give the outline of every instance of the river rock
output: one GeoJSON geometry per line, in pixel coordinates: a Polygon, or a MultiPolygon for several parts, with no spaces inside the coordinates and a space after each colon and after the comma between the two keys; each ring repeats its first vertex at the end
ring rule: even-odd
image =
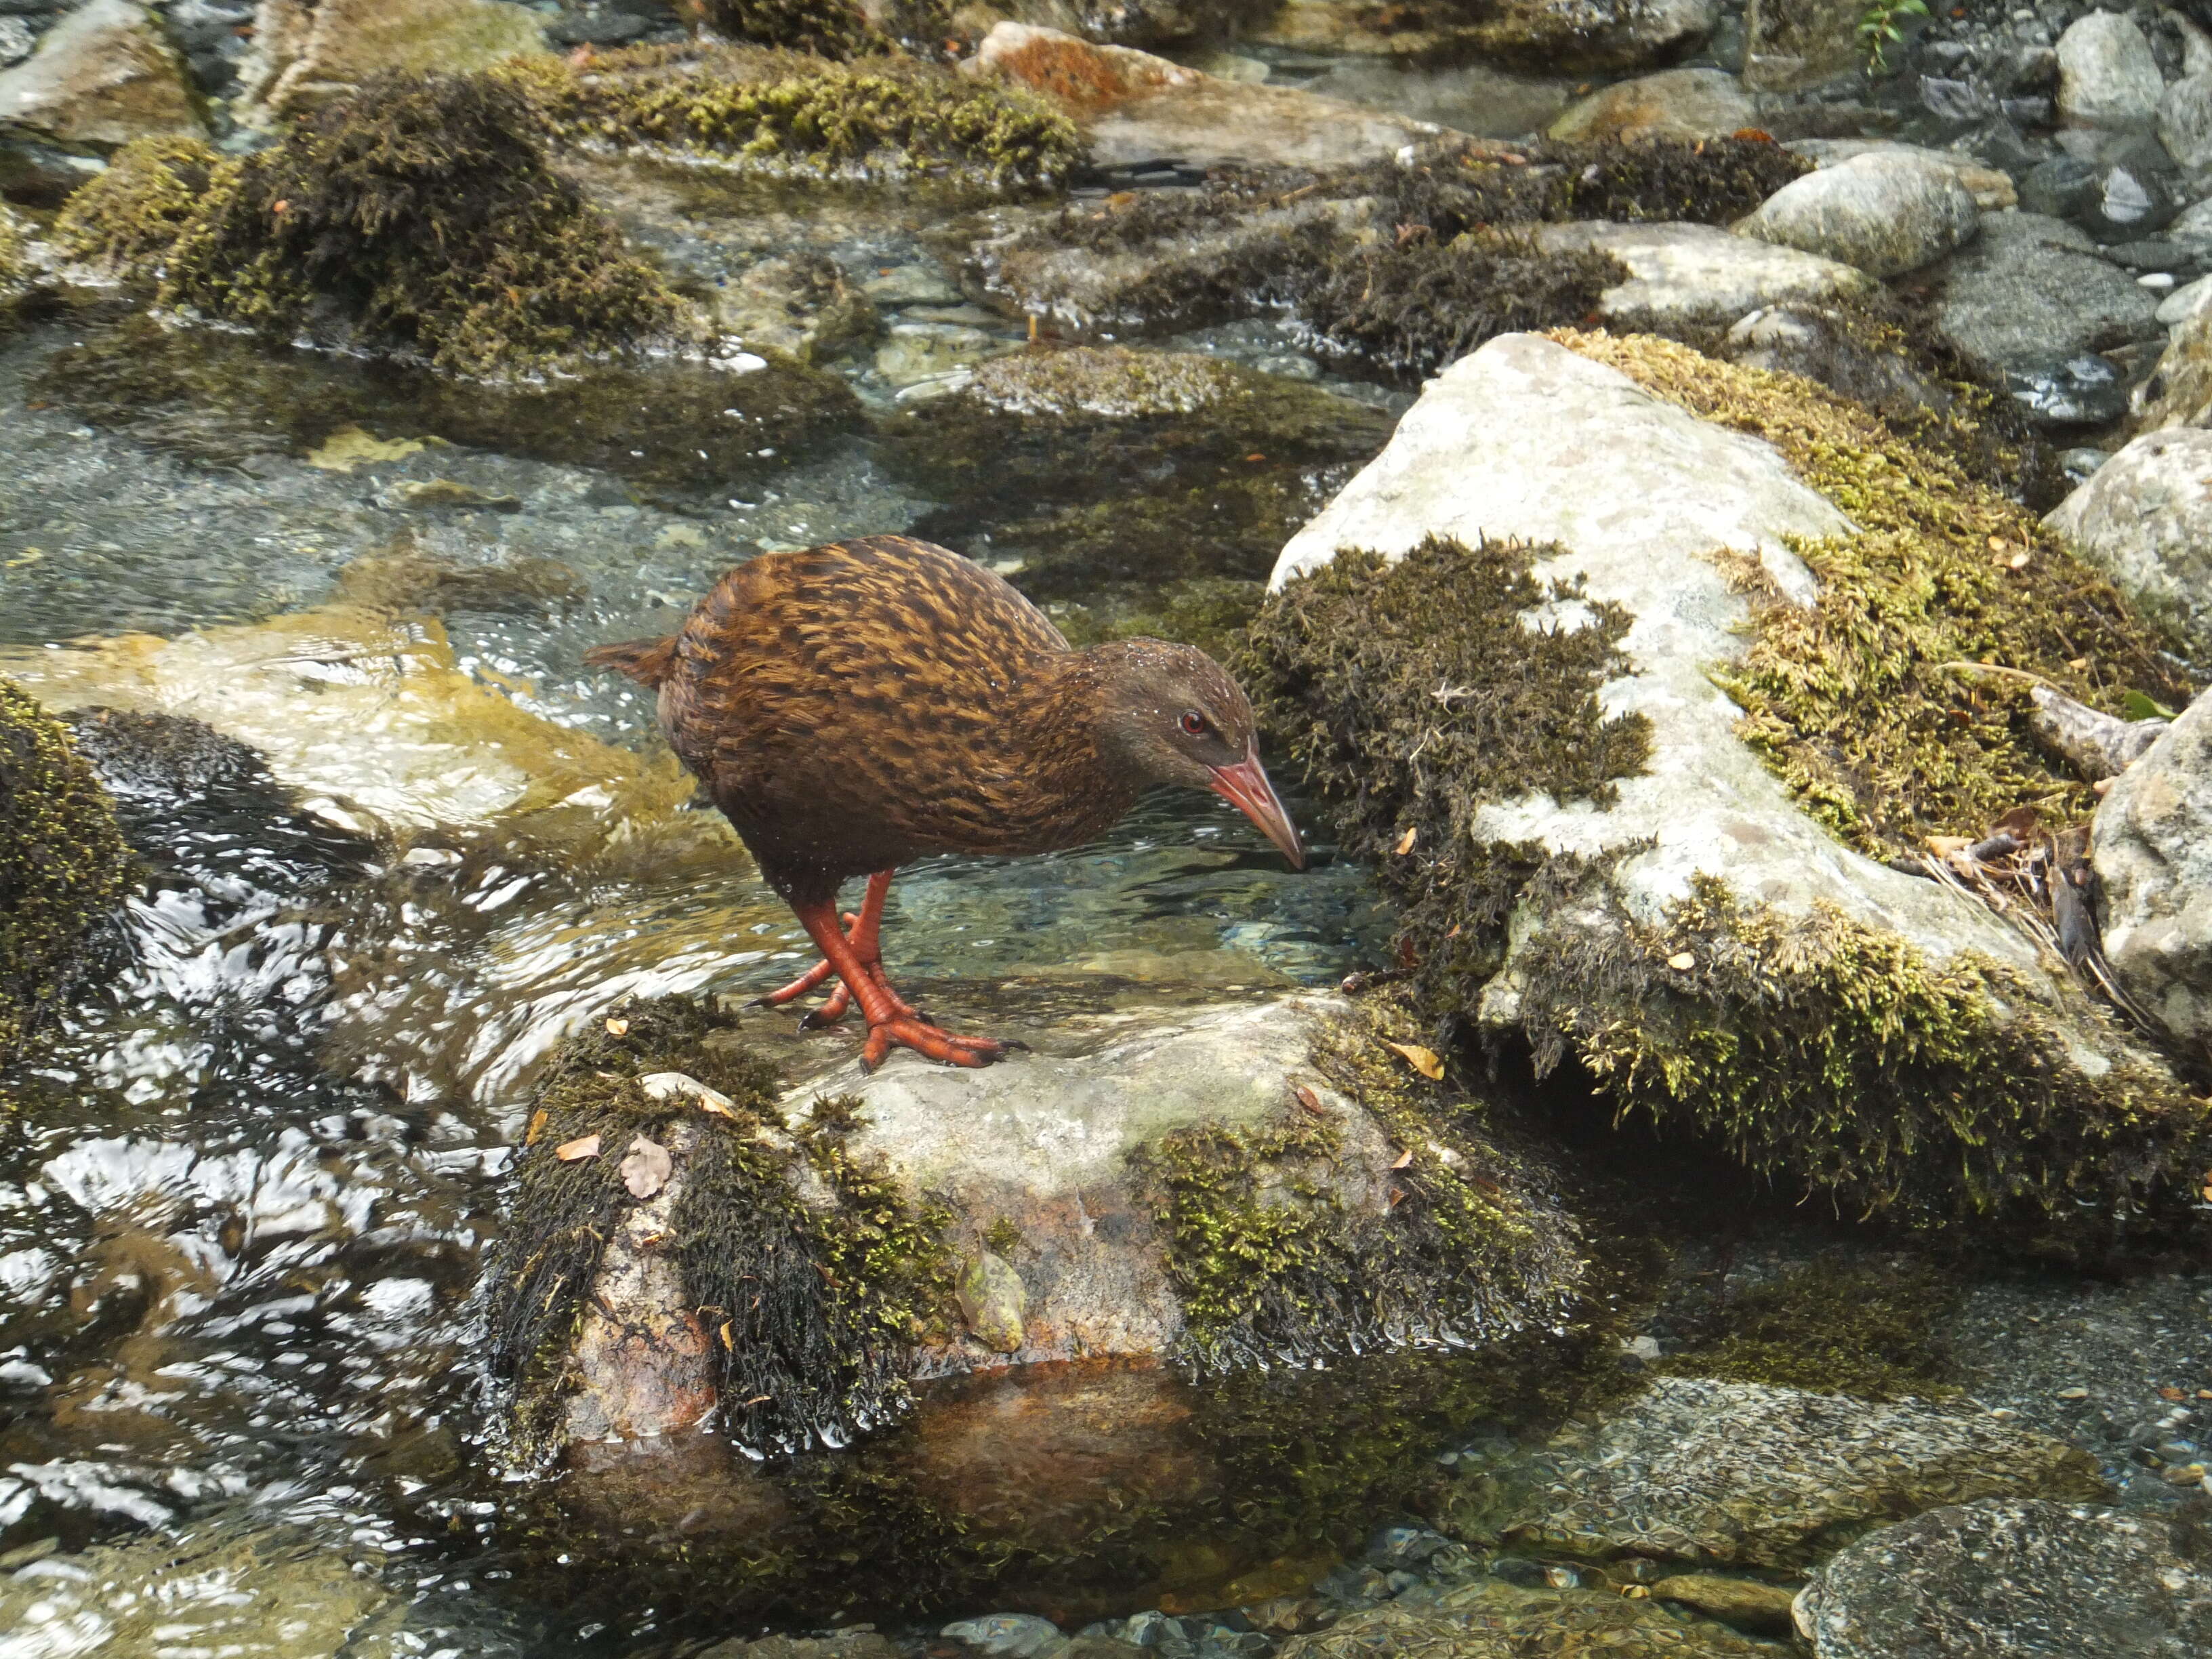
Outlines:
{"type": "Polygon", "coordinates": [[[187,716],[260,751],[277,781],[307,797],[309,808],[343,828],[387,831],[404,840],[427,830],[493,830],[521,848],[538,842],[577,851],[653,824],[669,827],[691,797],[691,783],[671,757],[653,762],[527,712],[461,670],[442,626],[434,619],[341,603],[257,623],[216,626],[169,639],[142,634],[81,641],[50,649],[9,649],[1,667],[56,710],[94,705],[187,716]]]}
{"type": "Polygon", "coordinates": [[[2212,1045],[2212,694],[2201,695],[2114,784],[2095,816],[2091,854],[2106,890],[2105,952],[2123,988],[2185,1045],[2212,1045]]]}
{"type": "Polygon", "coordinates": [[[2212,304],[2212,275],[2184,284],[2168,293],[2160,302],[2155,316],[2156,320],[2170,329],[2196,316],[2212,304]]]}
{"type": "Polygon", "coordinates": [[[501,0],[262,0],[252,52],[243,67],[234,112],[247,125],[268,125],[287,112],[343,93],[378,71],[388,70],[467,72],[520,55],[547,50],[542,21],[531,8],[501,0]]]}
{"type": "Polygon", "coordinates": [[[1869,154],[1908,157],[1952,170],[1984,213],[2018,205],[2017,190],[2009,174],[1985,164],[1972,155],[1882,140],[1813,138],[1792,141],[1787,148],[1823,168],[1838,166],[1869,154]]]}
{"type": "Polygon", "coordinates": [[[2131,441],[2045,520],[2078,555],[2104,570],[2130,599],[2146,611],[2172,618],[2182,624],[2193,653],[2212,662],[2212,430],[2178,428],[2153,432],[2131,441]]]}
{"type": "Polygon", "coordinates": [[[2200,190],[2212,184],[2212,71],[2187,76],[2166,88],[2157,109],[2157,131],[2160,141],[2175,162],[2200,190]]]}
{"type": "Polygon", "coordinates": [[[1762,1634],[1786,1637],[1793,1632],[1793,1591],[1782,1586],[1754,1580],[1700,1573],[1674,1575],[1656,1581],[1650,1587],[1654,1598],[1679,1602],[1730,1625],[1762,1634]]]}
{"type": "MultiPolygon", "coordinates": [[[[1555,543],[1565,550],[1536,575],[1586,575],[1589,598],[1619,603],[1635,618],[1621,645],[1636,668],[1601,693],[1608,712],[1638,710],[1650,719],[1652,753],[1645,773],[1620,781],[1615,804],[1602,810],[1540,794],[1480,805],[1472,824],[1476,839],[1589,856],[1635,847],[1607,871],[1608,896],[1631,915],[1655,921],[1689,895],[1700,875],[1793,915],[1824,903],[1869,927],[1899,935],[1934,963],[1972,951],[2006,965],[2034,1000],[2014,1004],[2010,1015],[2051,1020],[2087,1081],[2118,1057],[2141,1058],[2097,1024],[2028,943],[1973,900],[1846,850],[1799,809],[1781,782],[1734,732],[1738,712],[1708,675],[1742,650],[1743,603],[1711,559],[1717,547],[1753,555],[1786,598],[1808,604],[1817,584],[1787,539],[1849,533],[1849,522],[1761,442],[1702,422],[1649,395],[1626,376],[1543,337],[1511,334],[1492,341],[1431,381],[1383,452],[1284,549],[1273,575],[1276,586],[1352,546],[1397,556],[1427,537],[1555,543]]],[[[1512,1028],[1524,1017],[1516,960],[1545,928],[1566,949],[1606,950],[1601,905],[1516,915],[1504,968],[1481,994],[1485,1023],[1512,1028]]]]}
{"type": "Polygon", "coordinates": [[[2139,430],[2154,431],[2174,428],[2212,426],[2212,308],[2199,308],[2176,323],[2168,332],[2167,343],[2153,371],[2135,393],[2136,423],[2139,430]]]}
{"type": "Polygon", "coordinates": [[[137,0],[90,0],[49,29],[29,59],[0,73],[0,129],[11,127],[64,144],[109,149],[151,135],[205,137],[206,128],[189,86],[185,64],[157,21],[137,0]]]}
{"type": "Polygon", "coordinates": [[[1352,1613],[1322,1631],[1293,1638],[1280,1649],[1282,1659],[1515,1659],[1602,1654],[1607,1659],[1773,1659],[1777,1650],[1709,1620],[1690,1617],[1657,1600],[1626,1598],[1613,1589],[1526,1588],[1492,1577],[1449,1590],[1433,1607],[1389,1604],[1352,1613]]]}
{"type": "Polygon", "coordinates": [[[2029,212],[2072,221],[2102,242],[2139,240],[2169,224],[2184,204],[2180,180],[2165,154],[2146,137],[2120,147],[2118,154],[2086,158],[2061,154],[2038,165],[2021,181],[2019,199],[2029,212]]]}
{"type": "Polygon", "coordinates": [[[2165,84],[2146,36],[2130,17],[2115,12],[2093,10],[2068,27],[2057,43],[2058,83],[2057,108],[2061,124],[2068,127],[2116,129],[2148,128],[2154,120],[2165,84]]]}
{"type": "Polygon", "coordinates": [[[1571,1423],[1545,1445],[1491,1462],[1466,1481],[1455,1528],[1471,1540],[1496,1536],[1514,1546],[1583,1554],[1631,1553],[1716,1566],[1794,1568],[1822,1552],[1840,1534],[1945,1504],[1994,1496],[2089,1498],[2106,1492],[2093,1458],[2061,1441],[1999,1421],[1978,1407],[1910,1401],[1881,1403],[1754,1383],[1662,1376],[1643,1394],[1595,1422],[1571,1423]]]}
{"type": "Polygon", "coordinates": [[[1765,308],[1743,316],[1723,340],[1716,355],[1745,367],[1797,374],[1836,390],[1893,419],[1909,422],[1926,411],[1949,408],[1954,392],[1916,367],[1909,355],[1869,341],[1850,316],[1835,310],[1800,304],[1765,308]]]}
{"type": "Polygon", "coordinates": [[[1594,247],[1613,255],[1629,269],[1632,279],[1601,294],[1599,313],[1607,323],[1624,328],[1657,328],[1686,324],[1728,326],[1753,310],[1774,305],[1828,303],[1866,294],[1875,286],[1865,273],[1838,260],[1692,223],[1611,223],[1586,222],[1535,227],[1538,245],[1552,251],[1594,247]]]}
{"type": "Polygon", "coordinates": [[[1936,275],[1942,289],[1935,315],[1938,327],[1958,346],[1996,366],[2025,375],[2091,351],[2157,336],[2156,297],[2097,252],[2087,234],[2061,221],[2023,211],[1985,216],[1976,240],[1952,256],[1936,275]]]}
{"type": "Polygon", "coordinates": [[[1953,168],[1878,150],[1808,174],[1784,186],[1737,226],[1737,233],[1844,262],[1876,276],[1893,276],[1919,268],[1971,240],[1978,232],[1980,215],[1974,199],[1953,168]]]}
{"type": "Polygon", "coordinates": [[[1820,1659],[1979,1659],[1979,1655],[2021,1659],[2178,1659],[2212,1650],[2212,1571],[2200,1543],[2191,1548],[2184,1526],[2159,1512],[2123,1513],[2100,1507],[2013,1500],[1942,1507],[1851,1543],[1825,1565],[1798,1599],[1797,1623],[1820,1659]]]}
{"type": "Polygon", "coordinates": [[[1748,0],[1745,13],[1746,40],[1743,71],[1746,84],[1759,91],[1785,91],[1815,85],[1856,71],[1864,62],[1865,49],[1856,31],[1866,9],[1861,0],[1748,0]]]}
{"type": "Polygon", "coordinates": [[[833,261],[817,253],[799,253],[765,259],[720,286],[714,299],[716,325],[750,347],[778,349],[809,364],[873,337],[881,326],[874,301],[863,288],[848,280],[833,261]]]}
{"type": "Polygon", "coordinates": [[[1095,163],[1110,167],[1171,158],[1200,168],[1243,164],[1322,167],[1392,157],[1409,144],[1440,135],[1444,129],[1285,88],[1224,80],[1130,48],[1094,45],[1053,29],[1005,21],[994,27],[961,72],[1024,85],[1057,102],[1081,127],[1095,163]]]}
{"type": "Polygon", "coordinates": [[[1014,0],[1001,9],[1016,22],[1048,27],[1096,43],[1147,49],[1188,40],[1203,33],[1208,17],[1205,0],[1014,0]]]}
{"type": "Polygon", "coordinates": [[[1709,37],[1720,15],[1719,0],[1487,0],[1481,20],[1470,32],[1470,40],[1486,58],[1518,68],[1552,73],[1637,70],[1676,61],[1709,37]]]}
{"type": "Polygon", "coordinates": [[[1547,137],[1562,143],[1588,143],[1657,137],[1693,139],[1727,136],[1758,124],[1756,104],[1735,76],[1717,69],[1674,69],[1619,82],[1572,104],[1548,129],[1547,137]]]}

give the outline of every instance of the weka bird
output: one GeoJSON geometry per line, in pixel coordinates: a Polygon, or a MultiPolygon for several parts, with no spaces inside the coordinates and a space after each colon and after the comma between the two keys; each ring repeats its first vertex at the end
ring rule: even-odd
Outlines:
{"type": "Polygon", "coordinates": [[[896,1043],[954,1065],[980,1066],[1002,1057],[1010,1045],[930,1025],[893,990],[883,970],[878,933],[884,898],[895,868],[928,854],[1028,854],[1075,846],[1103,834],[1154,783],[1209,788],[1237,805],[1297,869],[1305,864],[1299,837],[1260,763],[1249,701],[1221,666],[1196,648],[1138,638],[1077,651],[1014,587],[963,556],[915,539],[884,535],[758,557],[725,575],[672,637],[599,647],[585,658],[658,690],[659,720],[677,753],[701,779],[823,954],[818,966],[763,1001],[782,1005],[836,977],[842,983],[806,1024],[832,1023],[857,1001],[869,1029],[861,1063],[872,1070],[896,1043]],[[842,881],[868,876],[863,907],[841,927],[836,899],[842,881]]]}

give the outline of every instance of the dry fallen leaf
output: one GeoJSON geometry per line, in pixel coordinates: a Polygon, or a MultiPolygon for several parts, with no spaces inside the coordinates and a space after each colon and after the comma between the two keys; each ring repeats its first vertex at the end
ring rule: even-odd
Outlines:
{"type": "Polygon", "coordinates": [[[1418,826],[1408,827],[1395,846],[1395,854],[1402,856],[1411,852],[1415,846],[1418,837],[1418,826]]]}
{"type": "Polygon", "coordinates": [[[641,1201],[652,1198],[665,1187],[672,1171],[672,1160],[668,1150],[641,1134],[635,1137],[619,1167],[619,1175],[634,1198],[641,1201]]]}
{"type": "Polygon", "coordinates": [[[1970,838],[1962,836],[1939,836],[1928,837],[1928,847],[1939,857],[1948,858],[1974,844],[1970,838]]]}
{"type": "Polygon", "coordinates": [[[1326,1116],[1329,1115],[1315,1091],[1309,1086],[1301,1085],[1294,1087],[1294,1095],[1301,1106],[1310,1113],[1317,1116],[1326,1116]]]}
{"type": "Polygon", "coordinates": [[[629,1029],[629,1023],[626,1018],[611,1018],[605,1021],[605,1030],[611,1035],[620,1036],[627,1034],[629,1029]]]}
{"type": "Polygon", "coordinates": [[[2012,554],[2007,562],[2008,568],[2018,570],[2026,568],[2031,560],[2031,554],[2027,550],[2023,550],[2012,554]]]}
{"type": "Polygon", "coordinates": [[[1684,951],[1668,957],[1667,964],[1670,969],[1678,971],[1686,971],[1694,968],[1697,963],[1693,953],[1684,951]]]}
{"type": "Polygon", "coordinates": [[[1413,1161],[1413,1154],[1411,1149],[1407,1149],[1401,1152],[1391,1167],[1394,1170],[1408,1167],[1413,1161]]]}
{"type": "Polygon", "coordinates": [[[2184,1389],[2172,1386],[2166,1386],[2160,1389],[2158,1392],[2160,1398],[2169,1401],[2178,1401],[2185,1399],[2188,1396],[2184,1389]]]}
{"type": "Polygon", "coordinates": [[[541,1108],[533,1113],[526,1133],[524,1143],[526,1147],[534,1146],[546,1127],[549,1119],[547,1111],[541,1108]]]}
{"type": "Polygon", "coordinates": [[[563,1162],[576,1161],[599,1156],[603,1138],[597,1133],[564,1143],[556,1149],[556,1158],[563,1162]]]}
{"type": "Polygon", "coordinates": [[[1432,1080],[1442,1080],[1444,1069],[1443,1060],[1431,1049],[1419,1045],[1389,1042],[1385,1045],[1397,1052],[1418,1071],[1432,1080]]]}
{"type": "Polygon", "coordinates": [[[744,1122],[729,1097],[683,1073],[662,1072],[641,1075],[638,1079],[639,1086],[652,1098],[665,1101],[679,1096],[690,1097],[703,1111],[735,1121],[744,1122]]]}

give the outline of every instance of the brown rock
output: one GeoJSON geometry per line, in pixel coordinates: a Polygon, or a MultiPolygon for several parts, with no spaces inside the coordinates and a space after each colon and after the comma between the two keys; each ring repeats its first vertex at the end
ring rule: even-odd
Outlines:
{"type": "Polygon", "coordinates": [[[1757,106],[1736,78],[1717,68],[1668,70],[1617,83],[1571,106],[1549,129],[1549,137],[1560,142],[1583,143],[1658,137],[1695,139],[1725,136],[1757,125],[1757,106]]]}
{"type": "Polygon", "coordinates": [[[1653,1597],[1680,1603],[1726,1623],[1757,1633],[1788,1636],[1793,1629],[1792,1607],[1796,1590],[1765,1583],[1705,1574],[1680,1574],[1661,1579],[1650,1587],[1653,1597]]]}
{"type": "Polygon", "coordinates": [[[157,21],[136,0],[92,0],[50,29],[30,59],[0,74],[0,125],[14,125],[60,143],[111,149],[145,136],[205,136],[206,129],[186,81],[184,63],[157,21]]]}
{"type": "Polygon", "coordinates": [[[1097,162],[1112,167],[1170,155],[1194,167],[1255,164],[1317,167],[1379,159],[1445,131],[1444,128],[1280,87],[1225,81],[1130,48],[1093,45],[1055,30],[1007,22],[996,26],[962,70],[971,76],[1011,81],[1050,97],[1079,124],[1097,162]]]}

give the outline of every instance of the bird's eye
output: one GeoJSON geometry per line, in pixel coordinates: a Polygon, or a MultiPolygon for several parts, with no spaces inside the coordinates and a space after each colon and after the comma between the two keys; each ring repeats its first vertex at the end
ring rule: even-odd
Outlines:
{"type": "Polygon", "coordinates": [[[1185,733],[1194,737],[1202,735],[1207,729],[1207,722],[1205,717],[1196,711],[1188,711],[1182,714],[1179,722],[1182,729],[1185,733]]]}

